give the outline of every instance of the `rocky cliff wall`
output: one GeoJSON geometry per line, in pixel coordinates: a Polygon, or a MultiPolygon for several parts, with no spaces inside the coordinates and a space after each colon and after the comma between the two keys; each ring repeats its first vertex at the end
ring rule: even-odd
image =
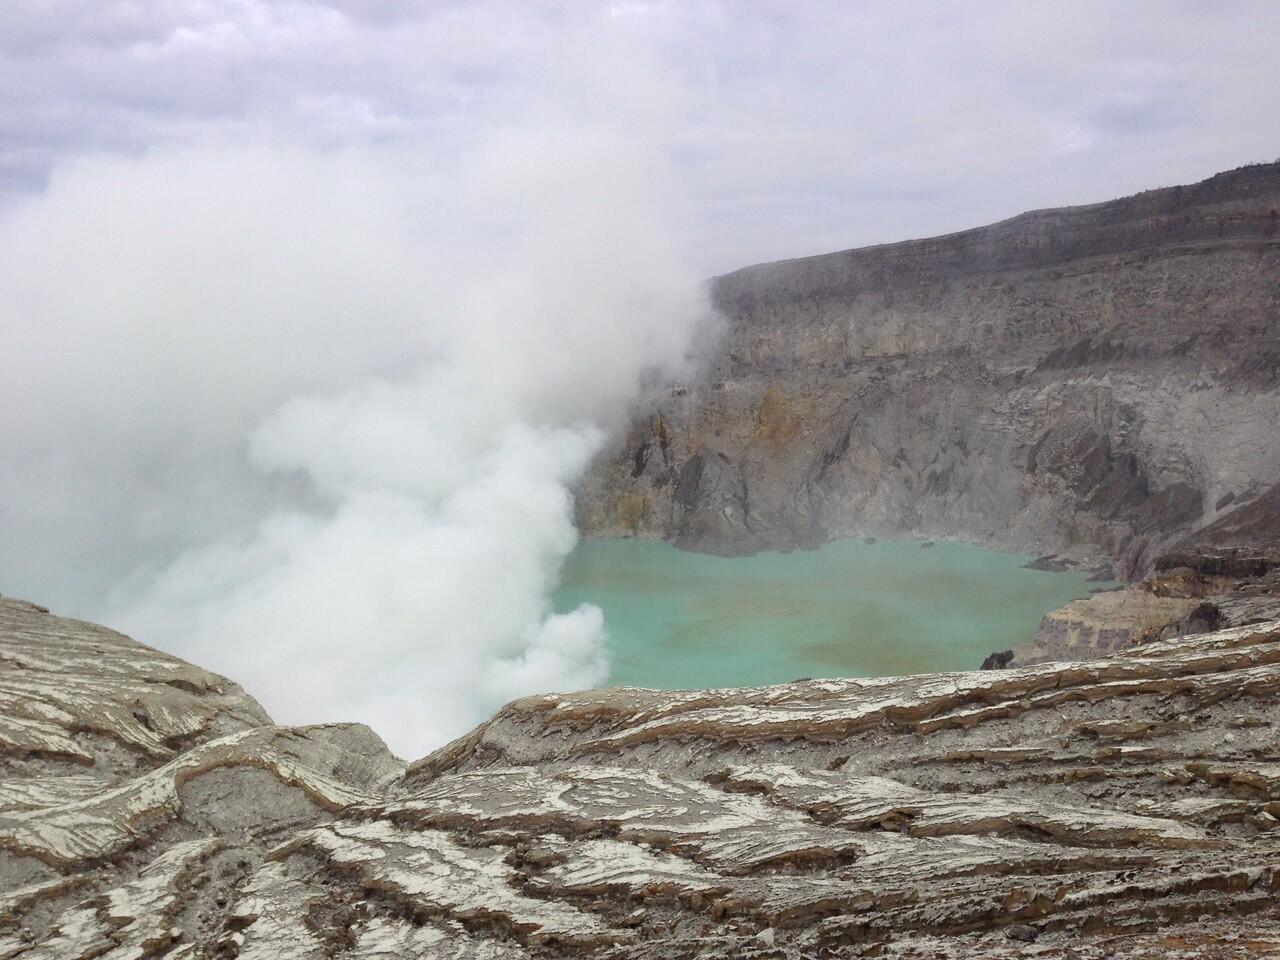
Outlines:
{"type": "Polygon", "coordinates": [[[1029,213],[998,224],[949,236],[747,268],[714,280],[714,296],[727,325],[718,349],[701,378],[650,399],[618,446],[602,458],[579,490],[579,521],[588,534],[661,536],[693,549],[730,553],[805,545],[847,535],[954,537],[1010,548],[1112,562],[1122,577],[1144,574],[1165,547],[1277,481],[1280,462],[1280,163],[1224,173],[1194,186],[1162,189],[1106,204],[1029,213]]]}

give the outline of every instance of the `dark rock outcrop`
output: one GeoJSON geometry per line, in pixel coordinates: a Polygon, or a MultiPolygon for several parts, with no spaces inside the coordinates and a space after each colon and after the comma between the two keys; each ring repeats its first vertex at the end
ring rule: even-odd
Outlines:
{"type": "Polygon", "coordinates": [[[598,463],[579,491],[579,520],[588,533],[662,536],[688,548],[729,553],[798,546],[846,535],[947,536],[1073,559],[1114,562],[1118,575],[1137,579],[1176,542],[1280,476],[1280,254],[1280,165],[1270,163],[1094,206],[1035,212],[964,233],[746,268],[713,281],[714,297],[727,322],[723,339],[702,380],[651,400],[622,443],[598,463]]]}
{"type": "MultiPolygon", "coordinates": [[[[1157,570],[1166,571],[1181,567],[1190,568],[1200,575],[1244,578],[1265,576],[1269,571],[1280,570],[1280,483],[1276,483],[1260,495],[1233,509],[1175,546],[1155,562],[1157,570]]],[[[1278,422],[1276,443],[1280,443],[1280,424],[1278,422]]]]}
{"type": "Polygon", "coordinates": [[[1048,661],[1096,656],[1153,640],[1280,619],[1280,484],[1224,513],[1219,519],[1174,546],[1171,551],[1156,558],[1154,573],[1125,589],[1103,592],[1071,603],[1045,616],[1032,642],[988,657],[983,668],[1021,666],[1048,661]]]}

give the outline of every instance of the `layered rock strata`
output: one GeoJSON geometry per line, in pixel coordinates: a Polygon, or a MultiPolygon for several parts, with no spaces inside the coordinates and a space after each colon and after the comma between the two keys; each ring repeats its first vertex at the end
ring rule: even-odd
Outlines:
{"type": "Polygon", "coordinates": [[[1045,615],[1031,643],[1013,650],[1003,665],[1027,665],[1055,660],[1090,659],[1165,636],[1205,632],[1216,624],[1217,616],[1213,610],[1197,598],[1177,596],[1161,596],[1142,589],[1098,593],[1070,603],[1045,615]]]}
{"type": "Polygon", "coordinates": [[[0,600],[0,957],[28,960],[271,958],[628,958],[971,957],[1257,957],[1280,951],[1280,620],[1152,643],[1099,660],[995,671],[865,680],[808,681],[758,689],[670,692],[621,689],[522,699],[452,745],[406,768],[362,726],[276,727],[235,685],[96,626],[59,618],[23,601],[0,600]]]}
{"type": "Polygon", "coordinates": [[[1277,481],[1280,466],[1280,163],[1223,173],[1196,185],[1156,190],[1108,203],[1031,213],[954,235],[755,266],[718,278],[711,287],[726,327],[703,377],[644,403],[626,437],[597,463],[578,494],[579,522],[592,534],[660,536],[692,549],[731,553],[802,546],[849,535],[952,537],[1025,551],[1112,563],[1121,578],[1139,578],[1177,540],[1277,481]]]}
{"type": "Polygon", "coordinates": [[[1080,659],[1161,638],[1199,633],[1218,628],[1259,623],[1280,618],[1280,487],[1278,483],[1257,497],[1230,510],[1156,559],[1154,573],[1126,589],[1100,593],[1074,602],[1045,616],[1032,642],[990,656],[983,667],[1021,666],[1058,659],[1080,659]]]}

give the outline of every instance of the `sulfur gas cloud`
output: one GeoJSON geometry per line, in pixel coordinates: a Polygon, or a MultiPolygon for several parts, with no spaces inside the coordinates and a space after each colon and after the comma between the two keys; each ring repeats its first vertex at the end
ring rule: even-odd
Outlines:
{"type": "Polygon", "coordinates": [[[236,679],[282,723],[352,720],[369,723],[403,755],[417,755],[458,735],[513,696],[597,685],[608,676],[607,625],[596,607],[555,615],[547,603],[562,561],[575,544],[572,485],[622,423],[639,392],[684,374],[707,310],[703,287],[683,250],[678,180],[662,152],[621,126],[543,117],[437,153],[422,144],[335,150],[271,142],[196,144],[62,163],[44,190],[8,208],[0,221],[0,308],[6,345],[0,353],[0,580],[6,592],[98,620],[236,679]]]}

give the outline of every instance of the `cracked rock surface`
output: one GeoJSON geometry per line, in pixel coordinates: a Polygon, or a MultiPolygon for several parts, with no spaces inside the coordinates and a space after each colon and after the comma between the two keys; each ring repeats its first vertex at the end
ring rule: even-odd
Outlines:
{"type": "Polygon", "coordinates": [[[58,617],[21,600],[0,598],[0,960],[388,958],[525,958],[1076,957],[1263,957],[1280,951],[1280,620],[1143,644],[1098,660],[889,679],[806,681],[765,688],[671,692],[619,689],[523,699],[436,754],[406,766],[362,725],[280,728],[236,685],[100,627],[58,617]]]}

